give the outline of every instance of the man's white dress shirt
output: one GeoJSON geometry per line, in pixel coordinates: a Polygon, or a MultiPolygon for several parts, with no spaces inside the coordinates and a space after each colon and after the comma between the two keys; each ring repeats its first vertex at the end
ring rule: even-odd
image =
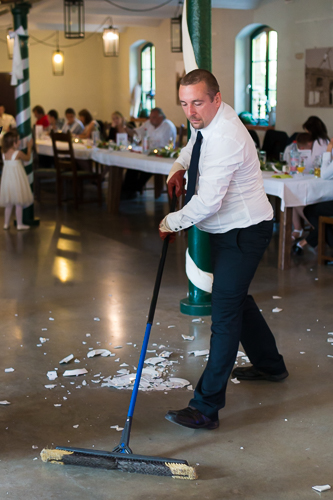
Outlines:
{"type": "Polygon", "coordinates": [[[70,125],[67,121],[63,126],[62,131],[63,133],[67,133],[69,131],[73,134],[77,135],[82,133],[84,129],[84,125],[83,124],[79,119],[75,118],[74,122],[71,124],[70,125]]]}
{"type": "Polygon", "coordinates": [[[135,131],[139,136],[141,140],[142,140],[146,133],[149,138],[149,149],[162,148],[166,146],[170,143],[170,140],[172,140],[174,147],[176,142],[177,130],[174,124],[170,120],[166,119],[156,128],[151,124],[149,120],[144,123],[137,129],[135,131]]]}
{"type": "Polygon", "coordinates": [[[4,112],[0,118],[0,127],[3,127],[3,132],[5,132],[9,131],[10,127],[12,128],[16,128],[16,123],[15,118],[11,115],[5,113],[4,112]]]}
{"type": "MultiPolygon", "coordinates": [[[[257,152],[253,140],[233,109],[227,103],[222,103],[211,123],[206,127],[200,130],[203,136],[198,169],[199,174],[196,193],[182,209],[167,216],[167,223],[172,231],[178,231],[189,227],[195,224],[199,229],[211,233],[223,233],[235,228],[242,228],[257,224],[265,220],[271,220],[273,216],[273,211],[265,192],[257,152]]],[[[188,171],[192,151],[196,138],[197,131],[191,127],[191,138],[176,161],[188,171]]]]}

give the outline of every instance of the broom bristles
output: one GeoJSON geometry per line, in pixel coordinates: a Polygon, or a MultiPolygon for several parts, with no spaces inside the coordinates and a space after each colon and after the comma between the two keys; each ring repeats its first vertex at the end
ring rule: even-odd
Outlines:
{"type": "Polygon", "coordinates": [[[104,456],[81,453],[59,449],[46,449],[41,450],[40,456],[43,462],[56,463],[64,465],[79,465],[84,466],[105,468],[113,470],[117,469],[124,472],[131,472],[162,476],[168,476],[177,479],[195,480],[197,476],[195,468],[185,463],[181,463],[173,462],[172,459],[166,459],[169,461],[153,463],[153,457],[147,457],[146,459],[142,456],[132,455],[128,454],[113,456],[108,458],[104,456]]]}

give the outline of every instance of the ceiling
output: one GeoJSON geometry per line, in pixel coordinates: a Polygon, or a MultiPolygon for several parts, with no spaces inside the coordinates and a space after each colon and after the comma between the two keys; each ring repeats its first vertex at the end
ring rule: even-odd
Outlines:
{"type": "MultiPolygon", "coordinates": [[[[85,28],[86,32],[91,32],[96,30],[106,24],[105,20],[107,16],[111,16],[113,25],[121,29],[130,26],[159,26],[161,19],[170,18],[176,15],[179,0],[173,0],[167,5],[152,11],[144,12],[132,12],[120,9],[104,0],[85,0],[85,28]]],[[[63,30],[63,0],[32,0],[33,4],[29,16],[29,28],[41,30],[63,30]]],[[[253,9],[258,7],[262,0],[212,0],[212,7],[217,8],[240,9],[253,9]]],[[[111,0],[116,4],[129,9],[146,9],[163,4],[167,0],[111,0]]],[[[11,14],[4,11],[8,9],[8,0],[0,1],[0,15],[3,14],[0,18],[0,27],[11,24],[11,14]]],[[[178,14],[180,10],[178,7],[178,14]]]]}

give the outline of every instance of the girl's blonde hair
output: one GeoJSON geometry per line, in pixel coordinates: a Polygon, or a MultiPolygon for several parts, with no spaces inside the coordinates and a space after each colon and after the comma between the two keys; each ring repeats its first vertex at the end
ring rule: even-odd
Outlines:
{"type": "Polygon", "coordinates": [[[5,133],[5,135],[3,137],[2,147],[3,153],[5,153],[12,148],[17,141],[19,137],[19,135],[17,131],[16,130],[12,130],[5,133]]]}

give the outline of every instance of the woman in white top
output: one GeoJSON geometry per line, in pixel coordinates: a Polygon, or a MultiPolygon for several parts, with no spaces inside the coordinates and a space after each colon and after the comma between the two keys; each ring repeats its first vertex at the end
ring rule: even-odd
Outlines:
{"type": "Polygon", "coordinates": [[[84,127],[84,131],[76,137],[83,139],[88,139],[92,138],[92,133],[95,128],[99,129],[99,126],[96,120],[93,120],[93,118],[89,111],[86,109],[82,109],[78,114],[80,121],[83,123],[84,127]]]}

